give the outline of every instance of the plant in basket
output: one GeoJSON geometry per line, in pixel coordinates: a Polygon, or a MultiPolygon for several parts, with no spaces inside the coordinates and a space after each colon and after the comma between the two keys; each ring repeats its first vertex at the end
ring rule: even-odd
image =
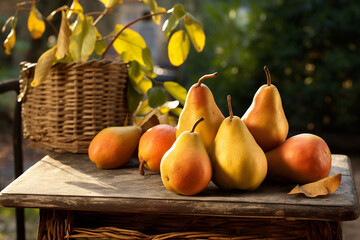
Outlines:
{"type": "MultiPolygon", "coordinates": [[[[21,90],[18,100],[23,102],[23,120],[28,116],[34,116],[34,108],[51,115],[42,119],[51,118],[52,122],[38,128],[38,135],[31,133],[33,141],[42,138],[54,139],[48,126],[58,124],[55,135],[59,135],[59,129],[64,128],[72,138],[63,141],[67,144],[73,142],[74,134],[86,138],[83,143],[87,148],[90,139],[98,131],[107,126],[120,124],[107,119],[114,118],[121,118],[124,125],[131,124],[131,120],[138,116],[142,117],[155,112],[167,117],[169,111],[179,115],[187,93],[186,89],[176,82],[172,81],[158,82],[154,70],[154,65],[150,49],[141,35],[128,27],[142,20],[151,18],[162,30],[167,41],[168,58],[173,66],[180,66],[186,59],[192,45],[197,52],[201,52],[205,44],[205,36],[202,25],[195,17],[185,10],[184,5],[176,4],[168,9],[159,6],[155,0],[141,0],[149,9],[150,13],[134,20],[124,25],[116,24],[111,32],[101,35],[96,25],[123,4],[123,0],[98,0],[104,8],[97,12],[88,12],[80,0],[73,0],[69,6],[65,5],[53,10],[48,16],[44,16],[37,7],[39,0],[18,2],[16,12],[7,20],[2,29],[7,36],[3,44],[6,54],[10,55],[16,41],[16,30],[18,15],[23,12],[28,13],[27,27],[32,38],[36,39],[41,37],[47,28],[51,28],[57,37],[56,43],[43,53],[35,64],[22,63],[22,77],[21,90]],[[111,47],[117,52],[117,59],[108,60],[104,57],[111,47]],[[73,104],[83,104],[91,102],[91,106],[58,106],[67,102],[73,104]],[[115,78],[126,78],[125,84],[117,86],[114,82],[122,82],[115,78]],[[108,103],[95,103],[95,98],[105,98],[108,103]],[[80,128],[89,129],[96,124],[97,128],[87,132],[80,132],[80,128]],[[114,88],[125,92],[120,94],[110,95],[114,88]],[[126,117],[119,117],[115,114],[120,111],[126,111],[126,117]],[[73,123],[77,118],[81,118],[82,127],[73,123]],[[62,20],[59,26],[53,24],[55,18],[62,20]],[[37,98],[41,99],[30,107],[26,106],[37,98]],[[54,120],[54,114],[61,116],[61,120],[54,120]],[[48,107],[40,107],[45,102],[50,102],[48,107]],[[58,82],[62,78],[66,78],[66,82],[58,82]],[[104,117],[100,115],[105,112],[109,114],[104,117]],[[72,126],[64,127],[70,121],[72,126]],[[86,116],[90,111],[93,117],[86,116]],[[77,97],[70,97],[71,93],[77,97]],[[120,100],[120,95],[125,95],[120,100]]],[[[32,123],[24,123],[24,135],[31,131],[27,129],[33,128],[32,123]]]]}

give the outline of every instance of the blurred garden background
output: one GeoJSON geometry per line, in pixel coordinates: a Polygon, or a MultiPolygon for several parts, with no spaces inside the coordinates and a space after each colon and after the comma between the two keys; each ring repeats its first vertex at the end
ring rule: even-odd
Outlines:
{"type": "MultiPolygon", "coordinates": [[[[169,1],[157,1],[160,6],[168,7],[177,2],[182,3],[188,11],[203,23],[206,36],[206,44],[203,52],[190,51],[189,57],[181,67],[172,67],[167,60],[165,39],[159,28],[155,35],[151,33],[144,37],[152,51],[159,75],[173,78],[187,89],[204,74],[218,72],[219,76],[215,79],[209,79],[206,83],[212,91],[218,104],[224,115],[228,114],[227,110],[226,95],[231,95],[234,114],[241,117],[251,103],[254,94],[261,85],[266,83],[266,76],[263,68],[266,64],[269,68],[273,84],[279,89],[283,102],[283,106],[290,125],[290,135],[302,132],[311,132],[323,137],[328,143],[333,153],[347,154],[352,158],[356,181],[360,178],[358,170],[360,163],[360,97],[360,3],[356,0],[295,0],[291,1],[279,0],[227,0],[169,1]]],[[[4,49],[0,50],[0,81],[19,77],[19,62],[24,61],[36,62],[39,57],[56,38],[50,28],[41,39],[35,40],[31,39],[26,27],[27,14],[22,14],[17,25],[17,41],[12,54],[8,56],[4,53],[4,49]]],[[[11,161],[11,129],[15,99],[14,92],[0,95],[0,167],[11,166],[6,162],[11,161]]],[[[148,10],[138,7],[138,1],[124,1],[124,7],[132,10],[120,10],[108,18],[99,29],[105,32],[110,30],[106,24],[136,18],[148,10]]],[[[12,239],[13,235],[8,236],[14,228],[11,223],[11,210],[0,208],[0,239],[12,239]]],[[[0,27],[16,10],[15,1],[0,0],[0,27]]],[[[36,6],[47,15],[54,9],[65,4],[70,5],[72,1],[39,1],[36,6]]],[[[354,227],[360,228],[359,220],[344,226],[346,235],[345,239],[356,239],[354,227]]],[[[41,155],[42,151],[30,149],[25,141],[24,145],[26,160],[30,162],[27,166],[31,166],[31,156],[41,155]]],[[[1,190],[11,179],[11,173],[6,169],[1,171],[1,190]]],[[[100,4],[98,1],[78,0],[82,5],[96,11],[100,4]]],[[[150,23],[139,24],[133,26],[136,31],[146,31],[157,26],[150,23]]],[[[36,219],[37,211],[29,211],[28,218],[36,219]]],[[[8,32],[1,34],[0,41],[4,41],[8,32]]],[[[54,25],[60,24],[60,19],[54,19],[54,25]]]]}

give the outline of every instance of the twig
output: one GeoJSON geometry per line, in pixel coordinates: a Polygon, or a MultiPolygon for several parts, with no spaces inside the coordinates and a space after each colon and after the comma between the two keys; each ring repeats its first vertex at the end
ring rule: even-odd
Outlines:
{"type": "Polygon", "coordinates": [[[129,23],[120,30],[113,39],[107,46],[107,47],[101,56],[101,58],[102,60],[105,56],[110,47],[120,35],[123,31],[132,25],[140,21],[153,16],[165,14],[167,13],[166,11],[162,11],[162,12],[151,13],[143,16],[139,18],[135,19],[135,20],[129,23]]]}

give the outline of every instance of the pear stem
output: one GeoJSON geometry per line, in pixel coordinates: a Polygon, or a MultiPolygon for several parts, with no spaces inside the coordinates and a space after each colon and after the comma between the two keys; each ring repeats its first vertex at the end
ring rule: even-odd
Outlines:
{"type": "Polygon", "coordinates": [[[193,133],[194,132],[196,127],[200,122],[204,120],[204,117],[200,117],[194,124],[190,132],[191,133],[193,133]]]}
{"type": "Polygon", "coordinates": [[[229,94],[227,97],[228,106],[229,110],[230,122],[232,121],[233,115],[232,107],[231,102],[231,97],[229,94]]]}
{"type": "Polygon", "coordinates": [[[196,87],[199,87],[204,80],[208,78],[213,78],[218,76],[218,74],[216,71],[215,73],[209,74],[203,76],[199,79],[197,84],[196,87]]]}
{"type": "Polygon", "coordinates": [[[270,86],[271,84],[271,76],[269,70],[267,66],[264,66],[264,70],[266,74],[267,78],[267,85],[270,86]]]}
{"type": "Polygon", "coordinates": [[[144,167],[145,161],[141,159],[140,161],[139,170],[140,175],[142,175],[143,177],[144,173],[144,167]]]}

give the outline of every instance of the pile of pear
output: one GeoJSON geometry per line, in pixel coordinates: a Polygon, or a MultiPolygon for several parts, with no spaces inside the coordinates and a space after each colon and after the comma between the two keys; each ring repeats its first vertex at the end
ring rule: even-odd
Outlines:
{"type": "Polygon", "coordinates": [[[323,139],[313,134],[303,133],[287,138],[289,130],[289,125],[283,108],[280,94],[276,87],[271,83],[271,77],[268,69],[265,65],[264,69],[267,77],[267,83],[261,86],[255,94],[251,105],[241,118],[232,114],[231,96],[227,97],[229,112],[229,116],[225,118],[217,105],[210,89],[202,82],[206,79],[216,77],[217,73],[206,75],[200,78],[198,82],[191,86],[188,92],[183,110],[179,117],[176,132],[176,139],[174,143],[161,159],[160,168],[161,179],[166,189],[181,195],[195,195],[204,190],[211,181],[219,188],[225,190],[233,190],[254,191],[262,184],[267,176],[284,179],[296,183],[310,183],[324,178],[329,175],[331,167],[331,155],[329,147],[323,139]]]}
{"type": "Polygon", "coordinates": [[[212,91],[202,82],[207,79],[217,77],[217,73],[205,75],[198,80],[188,91],[183,110],[180,115],[176,126],[164,125],[157,125],[144,133],[140,126],[116,126],[103,129],[94,137],[89,146],[88,151],[89,158],[99,169],[119,168],[126,164],[138,148],[139,168],[140,175],[144,175],[143,167],[155,172],[160,172],[162,182],[168,190],[181,195],[196,195],[205,189],[211,181],[219,188],[225,190],[232,190],[253,191],[259,188],[266,178],[279,178],[299,184],[314,182],[329,176],[331,168],[331,153],[329,147],[321,137],[308,133],[299,134],[288,138],[289,126],[282,104],[280,93],[271,82],[271,78],[268,68],[264,66],[267,82],[258,89],[249,108],[241,118],[233,114],[230,95],[227,98],[229,113],[226,119],[216,104],[212,91]]]}

